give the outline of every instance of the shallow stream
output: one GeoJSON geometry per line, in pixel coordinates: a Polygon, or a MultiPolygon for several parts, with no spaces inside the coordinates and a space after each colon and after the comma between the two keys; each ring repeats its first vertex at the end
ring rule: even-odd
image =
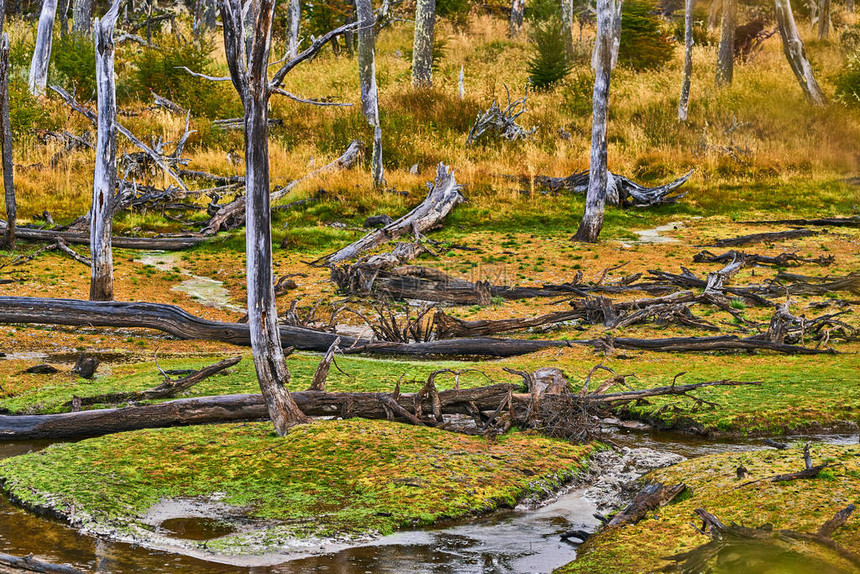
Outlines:
{"type": "MultiPolygon", "coordinates": [[[[38,558],[55,563],[67,563],[90,572],[131,573],[192,572],[206,574],[234,572],[271,573],[333,572],[346,573],[412,573],[547,572],[574,559],[577,546],[561,540],[561,534],[574,529],[593,530],[598,525],[593,516],[595,505],[583,497],[583,490],[573,490],[541,508],[504,510],[485,517],[432,529],[399,533],[357,546],[347,548],[315,549],[320,555],[299,557],[285,562],[283,556],[244,557],[232,564],[207,561],[177,553],[158,551],[123,543],[102,540],[83,535],[61,522],[36,516],[11,504],[5,496],[0,496],[0,552],[21,556],[32,553],[38,558]]],[[[764,448],[759,440],[715,441],[671,433],[644,433],[640,431],[617,430],[608,435],[614,443],[631,447],[647,447],[692,457],[721,452],[764,448]]],[[[189,539],[203,539],[223,534],[223,525],[202,521],[174,520],[163,525],[164,530],[189,539]]],[[[42,449],[50,442],[0,442],[0,459],[42,449]]],[[[858,443],[858,434],[794,437],[789,442],[819,441],[838,444],[858,443]]]]}

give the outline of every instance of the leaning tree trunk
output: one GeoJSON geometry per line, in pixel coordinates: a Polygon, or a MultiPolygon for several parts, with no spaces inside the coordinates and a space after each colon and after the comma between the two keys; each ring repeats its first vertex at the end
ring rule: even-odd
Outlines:
{"type": "Polygon", "coordinates": [[[436,9],[436,0],[417,0],[416,5],[415,27],[413,48],[412,77],[413,88],[430,87],[432,83],[432,72],[434,33],[436,9]]]}
{"type": "Polygon", "coordinates": [[[716,75],[715,81],[718,86],[732,84],[733,74],[734,52],[734,41],[736,24],[737,0],[722,0],[721,38],[718,55],[716,75]]]}
{"type": "Polygon", "coordinates": [[[573,0],[561,0],[561,11],[562,33],[564,37],[564,44],[568,57],[572,57],[574,52],[573,37],[573,25],[574,11],[573,0]]]}
{"type": "Polygon", "coordinates": [[[782,40],[784,53],[808,101],[814,105],[826,105],[827,101],[814,77],[811,66],[806,56],[803,43],[799,36],[789,0],[775,0],[777,25],[782,40]]]}
{"type": "Polygon", "coordinates": [[[116,0],[101,21],[96,20],[94,36],[98,109],[96,155],[90,223],[91,276],[90,301],[108,301],[113,299],[112,247],[111,239],[116,180],[116,153],[117,141],[113,30],[118,14],[120,0],[116,0]]]}
{"type": "Polygon", "coordinates": [[[91,30],[93,14],[93,0],[73,0],[73,20],[72,31],[78,34],[89,35],[91,30]]]}
{"type": "Polygon", "coordinates": [[[296,58],[299,48],[299,36],[301,16],[301,0],[290,0],[289,9],[289,34],[288,59],[296,58]]]}
{"type": "Polygon", "coordinates": [[[593,114],[589,185],[586,195],[586,203],[583,218],[573,240],[578,241],[596,242],[602,228],[607,187],[607,150],[606,129],[607,111],[616,27],[615,19],[620,16],[620,0],[597,0],[597,27],[594,63],[595,67],[595,82],[593,92],[593,114]]]}
{"type": "Polygon", "coordinates": [[[695,0],[686,0],[685,5],[685,54],[681,92],[678,110],[678,120],[684,123],[687,119],[691,84],[692,62],[692,57],[694,41],[693,36],[693,11],[695,0]]]}
{"type": "MultiPolygon", "coordinates": [[[[4,238],[4,246],[11,251],[15,246],[17,213],[13,174],[12,141],[11,127],[9,116],[9,54],[10,50],[8,36],[3,32],[0,48],[0,149],[2,153],[3,182],[5,195],[7,222],[4,238]]],[[[0,0],[0,22],[6,4],[0,0]]]]}
{"type": "Polygon", "coordinates": [[[48,66],[50,59],[52,39],[52,32],[58,4],[57,0],[43,0],[41,12],[38,24],[36,40],[29,73],[29,90],[34,95],[44,95],[47,81],[48,66]]]}
{"type": "Polygon", "coordinates": [[[818,33],[819,40],[822,41],[827,39],[829,34],[831,6],[831,0],[820,0],[819,28],[818,33]]]}
{"type": "Polygon", "coordinates": [[[375,42],[374,31],[374,19],[371,0],[356,0],[356,16],[359,22],[358,39],[358,61],[362,106],[365,117],[374,131],[374,137],[372,155],[372,174],[374,185],[378,187],[385,185],[384,172],[382,162],[381,128],[379,118],[377,85],[376,80],[374,46],[375,42]]]}
{"type": "Polygon", "coordinates": [[[525,0],[513,0],[512,3],[510,19],[510,35],[514,38],[518,36],[522,29],[524,17],[525,0]]]}

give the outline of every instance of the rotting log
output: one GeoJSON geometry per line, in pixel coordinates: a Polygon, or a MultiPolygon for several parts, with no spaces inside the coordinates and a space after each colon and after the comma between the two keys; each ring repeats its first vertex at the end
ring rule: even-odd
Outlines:
{"type": "Polygon", "coordinates": [[[45,574],[86,574],[82,571],[67,565],[49,563],[35,558],[31,555],[20,557],[3,553],[0,553],[0,566],[12,568],[11,572],[33,572],[45,574]]]}
{"type": "Polygon", "coordinates": [[[356,258],[362,253],[389,241],[411,233],[418,234],[439,224],[464,197],[460,192],[461,187],[455,181],[453,170],[440,163],[437,169],[437,173],[434,183],[427,196],[418,206],[405,215],[385,226],[366,235],[357,241],[328,256],[322,258],[318,261],[330,264],[356,258]]]}
{"type": "Polygon", "coordinates": [[[820,232],[803,228],[777,232],[772,232],[751,234],[737,237],[718,240],[714,242],[714,246],[719,247],[731,247],[766,242],[770,242],[788,239],[795,239],[817,235],[820,232]]]}
{"type": "MultiPolygon", "coordinates": [[[[607,172],[607,194],[606,201],[611,205],[631,205],[637,207],[647,207],[657,205],[675,203],[687,193],[671,195],[674,191],[683,185],[693,174],[692,170],[682,176],[664,185],[653,187],[647,187],[636,183],[622,175],[607,172]]],[[[519,178],[523,185],[533,185],[545,189],[551,193],[566,190],[576,193],[586,193],[589,185],[590,177],[589,172],[581,171],[566,177],[555,177],[543,176],[519,178]]]]}
{"type": "MultiPolygon", "coordinates": [[[[129,237],[121,236],[111,236],[112,247],[147,250],[160,250],[171,251],[187,249],[206,241],[206,237],[198,236],[129,237]]],[[[46,230],[17,226],[15,234],[18,239],[33,241],[55,242],[59,238],[71,244],[89,245],[90,239],[89,234],[63,231],[46,230]]],[[[0,221],[0,231],[5,232],[7,227],[6,222],[0,221]]]]}
{"type": "Polygon", "coordinates": [[[740,221],[736,223],[747,225],[771,225],[780,224],[784,225],[819,226],[848,227],[860,227],[860,216],[852,216],[848,217],[831,217],[807,219],[792,219],[772,220],[750,221],[740,221]]]}
{"type": "Polygon", "coordinates": [[[643,518],[648,513],[668,504],[687,489],[683,482],[670,486],[657,482],[649,482],[639,490],[628,506],[613,516],[606,526],[608,527],[634,524],[643,518]]]}

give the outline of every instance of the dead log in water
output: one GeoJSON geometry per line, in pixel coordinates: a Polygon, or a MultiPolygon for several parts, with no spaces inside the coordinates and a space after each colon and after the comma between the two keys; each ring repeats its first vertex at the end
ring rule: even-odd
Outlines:
{"type": "Polygon", "coordinates": [[[657,482],[650,482],[641,488],[627,507],[620,511],[607,523],[606,527],[634,524],[643,518],[648,513],[668,504],[687,489],[686,485],[682,483],[670,486],[657,482]]]}

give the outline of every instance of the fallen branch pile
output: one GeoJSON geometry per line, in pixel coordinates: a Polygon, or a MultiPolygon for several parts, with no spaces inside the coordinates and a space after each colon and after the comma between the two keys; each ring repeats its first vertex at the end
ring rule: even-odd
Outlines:
{"type": "MultiPolygon", "coordinates": [[[[610,205],[621,206],[630,205],[636,207],[648,207],[657,205],[677,203],[686,193],[672,195],[674,191],[684,184],[694,174],[692,170],[682,176],[662,186],[650,187],[643,186],[636,183],[624,176],[607,172],[607,183],[606,202],[610,205]]],[[[556,177],[542,176],[530,177],[526,176],[518,178],[522,185],[531,186],[546,189],[549,194],[564,190],[585,194],[588,188],[589,178],[589,171],[580,171],[566,177],[556,177]]]]}

